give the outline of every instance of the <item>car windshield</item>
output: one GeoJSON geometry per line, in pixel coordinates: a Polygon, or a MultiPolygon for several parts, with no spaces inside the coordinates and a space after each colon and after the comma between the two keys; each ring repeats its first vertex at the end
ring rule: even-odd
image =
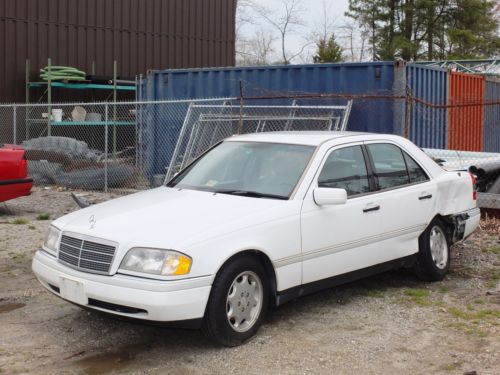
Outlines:
{"type": "Polygon", "coordinates": [[[180,173],[166,185],[170,187],[174,187],[261,198],[288,199],[310,159],[315,148],[311,146],[255,142],[244,142],[230,141],[222,143],[211,150],[180,173]]]}

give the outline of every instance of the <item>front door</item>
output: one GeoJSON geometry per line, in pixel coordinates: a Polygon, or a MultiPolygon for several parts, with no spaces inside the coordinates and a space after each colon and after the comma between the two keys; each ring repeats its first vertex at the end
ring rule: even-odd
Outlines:
{"type": "Polygon", "coordinates": [[[379,209],[379,203],[376,194],[370,194],[373,187],[369,177],[366,162],[367,156],[363,149],[362,144],[354,144],[347,146],[340,146],[330,150],[318,171],[305,198],[301,215],[303,268],[303,284],[345,273],[379,263],[385,260],[382,253],[377,250],[377,238],[380,234],[384,218],[382,213],[379,209]],[[342,205],[319,206],[314,202],[313,191],[316,187],[331,188],[342,188],[346,190],[348,195],[347,203],[342,205]]]}

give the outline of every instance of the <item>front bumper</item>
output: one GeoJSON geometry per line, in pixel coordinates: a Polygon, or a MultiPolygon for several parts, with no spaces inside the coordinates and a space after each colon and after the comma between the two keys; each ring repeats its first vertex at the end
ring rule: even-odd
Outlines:
{"type": "Polygon", "coordinates": [[[84,307],[131,318],[163,322],[190,320],[202,318],[209,296],[213,277],[209,276],[173,281],[162,281],[117,274],[112,276],[106,276],[81,272],[67,267],[59,263],[56,258],[43,251],[37,251],[32,263],[33,272],[44,287],[55,295],[84,307]]]}

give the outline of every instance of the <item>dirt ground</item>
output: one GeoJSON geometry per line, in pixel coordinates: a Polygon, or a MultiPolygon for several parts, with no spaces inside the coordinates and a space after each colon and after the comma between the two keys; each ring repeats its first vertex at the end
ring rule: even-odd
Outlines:
{"type": "MultiPolygon", "coordinates": [[[[51,219],[77,209],[68,192],[36,188],[31,196],[0,204],[0,373],[77,374],[136,373],[215,374],[226,373],[271,374],[318,373],[357,374],[500,374],[500,220],[483,220],[480,229],[468,240],[453,247],[451,272],[442,283],[421,283],[408,271],[391,272],[305,297],[289,303],[272,312],[256,337],[245,345],[231,349],[216,347],[197,331],[169,329],[121,321],[98,313],[85,311],[52,295],[41,287],[31,271],[31,258],[42,242],[51,219]]],[[[92,193],[85,198],[98,201],[108,199],[104,194],[92,193]]]]}

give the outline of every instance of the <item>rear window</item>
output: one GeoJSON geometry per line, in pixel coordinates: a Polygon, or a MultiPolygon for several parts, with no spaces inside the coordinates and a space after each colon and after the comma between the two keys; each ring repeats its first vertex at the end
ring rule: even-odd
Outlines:
{"type": "Polygon", "coordinates": [[[411,183],[403,154],[400,148],[391,144],[370,144],[367,147],[372,159],[374,167],[374,173],[376,181],[377,190],[393,188],[411,183]]]}
{"type": "Polygon", "coordinates": [[[404,158],[407,166],[410,182],[410,183],[414,183],[423,182],[429,180],[429,178],[422,168],[405,152],[403,151],[404,158]]]}

